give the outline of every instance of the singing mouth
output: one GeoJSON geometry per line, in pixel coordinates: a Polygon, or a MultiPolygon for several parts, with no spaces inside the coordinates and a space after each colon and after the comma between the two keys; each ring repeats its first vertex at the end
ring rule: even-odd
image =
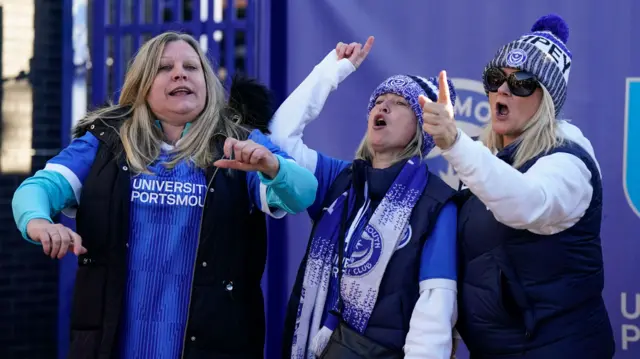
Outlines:
{"type": "Polygon", "coordinates": [[[509,113],[509,107],[505,104],[498,101],[497,103],[496,101],[496,114],[499,116],[503,117],[508,115],[509,113]]]}
{"type": "Polygon", "coordinates": [[[382,128],[386,126],[387,124],[385,120],[383,115],[376,115],[374,118],[374,128],[382,128]]]}
{"type": "Polygon", "coordinates": [[[184,95],[188,95],[194,93],[189,88],[182,86],[180,86],[173,90],[168,94],[171,96],[184,95]]]}

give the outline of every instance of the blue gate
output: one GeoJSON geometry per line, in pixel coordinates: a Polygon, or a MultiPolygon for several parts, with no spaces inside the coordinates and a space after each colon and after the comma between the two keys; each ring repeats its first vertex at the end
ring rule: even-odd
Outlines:
{"type": "Polygon", "coordinates": [[[91,105],[100,105],[109,99],[116,101],[123,82],[127,64],[143,42],[164,31],[178,31],[188,33],[197,38],[221,79],[227,82],[237,69],[251,76],[255,75],[256,51],[256,0],[95,0],[90,3],[90,56],[91,62],[89,82],[90,100],[91,105]]]}

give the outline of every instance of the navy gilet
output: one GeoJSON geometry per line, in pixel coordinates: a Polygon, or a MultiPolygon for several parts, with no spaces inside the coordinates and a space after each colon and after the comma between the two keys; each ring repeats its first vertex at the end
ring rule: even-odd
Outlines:
{"type": "MultiPolygon", "coordinates": [[[[526,162],[518,170],[523,173],[533,166],[539,158],[555,153],[570,153],[583,161],[591,173],[592,200],[583,217],[572,227],[554,235],[539,235],[526,230],[513,229],[499,222],[481,201],[467,189],[457,194],[461,204],[458,223],[459,257],[459,316],[457,327],[473,358],[524,357],[533,358],[611,358],[614,351],[613,333],[602,297],[604,278],[600,232],[602,217],[602,182],[596,163],[584,149],[575,143],[566,140],[563,144],[526,162]]],[[[511,165],[516,146],[509,146],[497,155],[511,165]]]]}

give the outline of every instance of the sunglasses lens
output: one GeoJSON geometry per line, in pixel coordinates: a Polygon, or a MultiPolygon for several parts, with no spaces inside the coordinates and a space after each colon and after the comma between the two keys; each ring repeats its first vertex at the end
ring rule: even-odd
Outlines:
{"type": "Polygon", "coordinates": [[[497,68],[489,68],[486,72],[484,78],[484,84],[486,88],[489,92],[496,92],[502,84],[506,81],[506,77],[503,71],[497,68]]]}
{"type": "Polygon", "coordinates": [[[508,84],[512,93],[516,96],[522,97],[526,97],[531,95],[537,88],[539,84],[535,76],[527,72],[520,71],[512,74],[508,79],[509,83],[508,84]]]}

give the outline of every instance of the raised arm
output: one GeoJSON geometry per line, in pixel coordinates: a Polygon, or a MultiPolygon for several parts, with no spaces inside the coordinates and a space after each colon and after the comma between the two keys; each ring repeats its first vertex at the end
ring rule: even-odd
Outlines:
{"type": "Polygon", "coordinates": [[[473,141],[462,132],[457,143],[448,150],[443,151],[443,155],[456,170],[460,178],[465,184],[492,212],[498,221],[513,228],[525,229],[537,234],[551,235],[571,227],[581,219],[590,204],[593,192],[591,181],[592,174],[582,160],[572,154],[564,153],[555,153],[541,158],[526,172],[522,173],[494,155],[482,143],[473,141]]]}
{"type": "MultiPolygon", "coordinates": [[[[424,130],[433,136],[437,146],[442,149],[442,155],[456,171],[460,179],[486,206],[498,221],[512,228],[528,230],[539,235],[552,235],[571,227],[580,220],[588,208],[593,194],[591,179],[592,174],[581,159],[569,153],[555,153],[542,157],[524,173],[497,157],[482,143],[475,141],[458,129],[455,122],[452,104],[448,96],[448,86],[446,81],[446,71],[440,74],[440,95],[437,103],[433,103],[423,96],[420,100],[423,107],[424,130]]],[[[561,123],[559,129],[567,139],[577,143],[591,158],[597,164],[591,145],[578,128],[567,123],[561,123]]]]}
{"type": "Polygon", "coordinates": [[[330,93],[336,89],[340,83],[358,67],[367,56],[373,44],[373,37],[370,37],[363,49],[358,43],[347,44],[339,43],[336,48],[331,50],[324,59],[320,62],[298,87],[292,92],[277,110],[270,125],[271,140],[284,151],[290,155],[301,165],[315,173],[318,156],[317,152],[307,147],[302,140],[304,130],[307,125],[318,117],[330,93]]]}
{"type": "Polygon", "coordinates": [[[371,36],[363,47],[357,43],[346,44],[340,43],[319,63],[301,84],[292,92],[275,113],[270,125],[271,140],[299,164],[313,173],[318,181],[318,190],[312,205],[308,208],[308,212],[312,219],[321,213],[324,198],[337,175],[351,163],[326,156],[311,149],[302,141],[303,133],[306,125],[317,118],[331,92],[365,60],[375,40],[371,36]]]}

